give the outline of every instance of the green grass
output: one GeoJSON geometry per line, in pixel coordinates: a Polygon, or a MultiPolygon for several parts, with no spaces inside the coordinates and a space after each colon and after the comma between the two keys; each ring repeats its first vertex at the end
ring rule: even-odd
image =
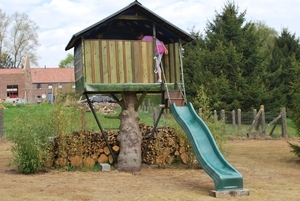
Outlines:
{"type": "MultiPolygon", "coordinates": [[[[4,135],[13,133],[13,126],[22,126],[14,123],[19,114],[28,111],[38,111],[45,114],[53,111],[55,105],[49,103],[29,105],[21,104],[12,104],[6,103],[2,105],[6,108],[4,111],[4,135]]],[[[117,119],[105,118],[108,116],[117,116],[121,112],[121,108],[115,110],[117,114],[112,114],[106,115],[97,113],[97,116],[104,130],[112,129],[117,130],[119,129],[120,121],[121,120],[117,119]]],[[[226,135],[245,137],[250,125],[242,125],[241,130],[238,130],[237,125],[234,129],[231,124],[226,124],[225,131],[226,135]]],[[[86,112],[86,130],[92,131],[90,130],[98,131],[100,130],[92,113],[93,112],[86,112]]],[[[153,113],[151,112],[146,113],[139,110],[140,119],[140,123],[144,123],[148,126],[153,126],[154,124],[153,113]]],[[[177,124],[171,114],[162,115],[158,126],[169,126],[173,127],[177,124]]],[[[294,123],[289,119],[287,119],[288,137],[299,137],[296,131],[294,123]]],[[[272,137],[276,138],[281,136],[281,125],[277,125],[272,137]]],[[[266,129],[266,135],[269,135],[273,126],[273,125],[266,129]]],[[[80,130],[80,125],[72,125],[72,128],[76,130],[80,130]]],[[[212,130],[216,130],[219,132],[224,132],[220,130],[225,128],[209,128],[212,130]]],[[[78,118],[81,114],[78,110],[78,118]]],[[[255,132],[254,128],[251,132],[255,132]]],[[[30,119],[27,120],[30,121],[30,119]]]]}
{"type": "MultiPolygon", "coordinates": [[[[32,111],[39,112],[43,114],[52,113],[56,105],[50,103],[36,104],[33,105],[29,104],[16,104],[4,103],[3,106],[5,107],[4,114],[4,136],[7,135],[12,134],[15,126],[22,126],[15,124],[17,117],[21,114],[28,111],[32,111]]],[[[122,109],[119,108],[115,110],[117,114],[107,114],[107,115],[96,113],[100,123],[104,130],[112,129],[114,130],[118,130],[120,125],[120,119],[105,118],[107,117],[118,116],[122,109]]],[[[92,131],[98,131],[100,130],[94,117],[92,112],[86,112],[86,130],[92,131]]],[[[140,123],[143,123],[149,126],[154,125],[153,113],[139,112],[140,118],[140,123]]],[[[165,125],[169,121],[162,117],[159,122],[159,126],[165,125]]],[[[80,125],[74,125],[73,123],[72,128],[75,130],[80,130],[80,125]]],[[[78,110],[78,118],[82,115],[78,110]]],[[[32,121],[29,118],[28,121],[32,121]]],[[[32,123],[38,123],[37,121],[32,123]]]]}

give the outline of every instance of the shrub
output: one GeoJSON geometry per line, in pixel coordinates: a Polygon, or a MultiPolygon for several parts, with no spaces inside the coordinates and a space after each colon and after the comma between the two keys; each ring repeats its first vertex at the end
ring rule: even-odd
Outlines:
{"type": "Polygon", "coordinates": [[[201,108],[202,110],[201,114],[199,114],[210,130],[221,152],[225,152],[225,148],[224,146],[228,138],[229,137],[225,135],[225,127],[226,125],[224,120],[217,121],[213,116],[211,111],[210,104],[211,100],[207,95],[207,91],[203,85],[201,85],[198,90],[196,96],[193,100],[194,108],[201,108]]]}
{"type": "Polygon", "coordinates": [[[300,158],[300,146],[298,145],[293,144],[290,142],[288,142],[289,146],[294,150],[290,151],[293,152],[296,156],[300,158]]]}
{"type": "Polygon", "coordinates": [[[13,132],[8,135],[7,138],[14,143],[11,149],[13,156],[11,164],[17,165],[18,172],[26,174],[38,172],[42,168],[46,158],[47,158],[47,148],[49,144],[49,138],[53,132],[50,126],[50,119],[49,117],[50,113],[42,113],[38,111],[35,107],[28,105],[26,111],[20,111],[19,116],[15,119],[13,128],[13,132]]]}

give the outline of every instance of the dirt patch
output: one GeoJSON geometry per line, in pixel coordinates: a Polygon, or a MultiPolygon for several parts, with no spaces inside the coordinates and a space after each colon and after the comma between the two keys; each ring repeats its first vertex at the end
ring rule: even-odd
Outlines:
{"type": "MultiPolygon", "coordinates": [[[[213,180],[201,169],[179,169],[173,168],[159,169],[152,166],[144,165],[140,174],[134,174],[119,172],[115,170],[108,172],[66,172],[54,170],[49,172],[30,175],[22,175],[17,173],[16,168],[7,166],[11,157],[11,153],[8,149],[12,145],[8,142],[0,141],[0,200],[62,200],[83,201],[106,200],[176,200],[184,201],[187,200],[216,200],[216,198],[210,197],[209,193],[214,187],[213,180]]],[[[224,156],[230,163],[242,173],[244,180],[244,187],[250,190],[250,196],[244,197],[235,197],[221,200],[258,200],[263,201],[270,200],[274,201],[278,200],[299,200],[300,184],[299,180],[300,176],[300,160],[292,153],[290,148],[285,140],[232,140],[228,142],[230,152],[224,156]]]]}

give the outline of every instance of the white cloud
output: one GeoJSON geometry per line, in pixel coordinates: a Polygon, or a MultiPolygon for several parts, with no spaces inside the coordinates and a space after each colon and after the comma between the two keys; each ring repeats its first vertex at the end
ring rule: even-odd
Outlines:
{"type": "MultiPolygon", "coordinates": [[[[73,49],[67,52],[64,50],[72,35],[80,31],[127,6],[135,0],[112,0],[108,1],[102,0],[30,0],[23,1],[17,0],[1,0],[0,5],[0,9],[8,14],[11,14],[17,11],[26,13],[40,28],[38,33],[41,46],[37,49],[41,58],[39,62],[39,66],[57,67],[60,61],[66,57],[68,53],[72,53],[73,49]]],[[[138,0],[144,6],[165,19],[183,30],[188,32],[194,25],[196,31],[203,32],[206,26],[207,20],[212,21],[215,15],[215,11],[220,13],[228,0],[212,0],[208,1],[198,0],[164,0],[166,1],[154,0],[150,1],[146,0],[138,0]]],[[[239,8],[239,13],[247,9],[246,21],[261,21],[265,22],[267,26],[274,28],[279,32],[284,28],[288,28],[290,32],[299,35],[300,31],[300,25],[296,22],[300,14],[298,10],[300,6],[300,1],[292,0],[263,0],[242,0],[235,1],[239,8]]]]}

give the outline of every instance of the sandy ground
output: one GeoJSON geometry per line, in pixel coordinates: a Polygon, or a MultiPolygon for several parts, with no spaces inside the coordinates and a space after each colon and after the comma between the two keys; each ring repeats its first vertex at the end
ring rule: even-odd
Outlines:
{"type": "MultiPolygon", "coordinates": [[[[29,175],[18,174],[15,168],[7,166],[11,157],[11,152],[9,151],[10,143],[0,140],[0,200],[6,201],[11,200],[33,201],[38,200],[80,201],[109,200],[144,200],[164,200],[168,201],[172,200],[184,201],[193,200],[214,200],[219,199],[209,196],[209,192],[214,189],[213,180],[201,169],[180,169],[172,168],[160,169],[145,165],[139,174],[133,174],[115,171],[105,172],[66,172],[54,170],[44,173],[29,175]]],[[[300,160],[294,154],[290,152],[290,148],[285,140],[233,140],[228,142],[228,147],[229,153],[224,156],[232,165],[242,173],[244,180],[244,187],[250,190],[250,196],[226,198],[222,198],[222,200],[256,200],[265,201],[300,200],[299,196],[300,188],[300,160]]]]}

